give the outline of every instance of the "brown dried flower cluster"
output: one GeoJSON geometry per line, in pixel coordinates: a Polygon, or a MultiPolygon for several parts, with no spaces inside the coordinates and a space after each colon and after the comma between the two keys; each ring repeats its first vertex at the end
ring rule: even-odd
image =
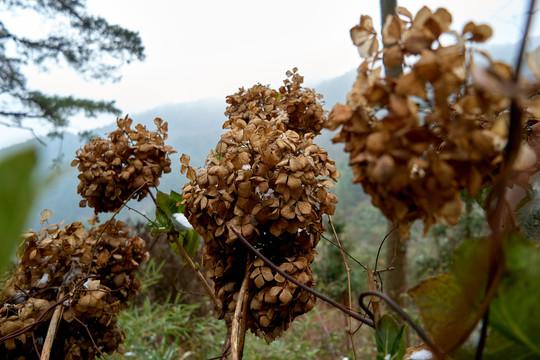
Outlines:
{"type": "Polygon", "coordinates": [[[247,123],[251,120],[259,118],[269,120],[275,118],[284,113],[287,115],[285,121],[288,129],[300,133],[311,133],[319,135],[327,118],[320,102],[322,95],[318,94],[312,89],[302,88],[303,78],[297,72],[297,67],[285,74],[291,79],[284,80],[284,85],[280,87],[278,91],[263,85],[256,85],[246,91],[242,88],[238,93],[227,97],[228,106],[225,114],[230,119],[224,123],[224,128],[229,127],[231,123],[241,119],[247,123]]]}
{"type": "Polygon", "coordinates": [[[129,229],[121,222],[112,222],[87,231],[79,221],[68,226],[50,225],[42,229],[39,233],[31,232],[26,234],[25,246],[19,263],[3,288],[0,313],[0,338],[19,332],[17,336],[0,342],[0,353],[5,355],[4,359],[37,359],[36,344],[42,345],[55,307],[63,306],[63,314],[55,337],[51,359],[93,359],[102,353],[123,352],[122,343],[124,339],[124,332],[116,326],[117,314],[127,306],[127,302],[138,292],[140,285],[134,275],[140,263],[147,261],[149,256],[145,249],[145,241],[129,233],[129,229]],[[24,331],[30,325],[36,326],[24,331]]]}
{"type": "MultiPolygon", "coordinates": [[[[351,29],[351,37],[364,60],[358,69],[357,79],[347,97],[347,104],[338,104],[332,110],[326,127],[332,130],[342,127],[333,141],[346,143],[345,150],[350,153],[350,161],[354,174],[353,182],[362,184],[365,192],[371,195],[373,204],[382,210],[386,217],[403,225],[420,218],[428,228],[437,221],[450,225],[458,223],[462,208],[459,191],[466,189],[471,196],[491,182],[501,166],[502,152],[507,141],[510,96],[516,96],[516,86],[512,86],[513,71],[509,65],[494,61],[486,54],[472,49],[471,44],[487,40],[491,35],[491,28],[486,25],[466,24],[461,33],[451,30],[452,15],[442,7],[433,12],[425,6],[414,16],[406,9],[399,7],[396,15],[387,17],[382,33],[385,49],[380,50],[370,16],[362,16],[360,24],[351,29]],[[381,72],[383,64],[388,67],[402,67],[403,72],[398,78],[382,77],[381,72]],[[475,64],[475,54],[482,56],[489,63],[485,70],[475,64]]],[[[524,129],[538,120],[531,112],[531,101],[538,107],[538,100],[522,98],[524,129]]],[[[516,170],[524,169],[534,161],[534,155],[529,147],[523,144],[516,170]]]]}
{"type": "Polygon", "coordinates": [[[158,132],[149,131],[141,124],[136,125],[135,129],[131,129],[132,119],[127,117],[123,119],[117,119],[118,129],[108,135],[109,139],[96,138],[77,151],[76,159],[70,165],[76,166],[80,172],[77,191],[85,200],[81,201],[80,206],[83,207],[87,205],[95,209],[95,213],[115,211],[131,196],[139,201],[147,195],[150,187],[158,186],[161,174],[171,172],[169,154],[175,153],[170,146],[165,145],[164,141],[167,137],[168,124],[159,118],[154,119],[158,132]]]}
{"type": "Polygon", "coordinates": [[[325,230],[322,219],[323,214],[333,214],[337,197],[327,191],[340,174],[326,152],[312,142],[325,121],[324,112],[317,100],[319,96],[312,91],[301,88],[302,78],[294,72],[288,74],[292,81],[286,80],[279,93],[261,84],[228,97],[229,106],[226,113],[230,118],[224,125],[228,130],[208,157],[205,166],[196,174],[192,172],[192,181],[183,187],[183,201],[189,221],[205,240],[204,264],[208,271],[208,276],[214,281],[216,294],[223,304],[224,311],[233,312],[242,280],[247,270],[249,279],[248,315],[247,324],[252,331],[270,342],[286,330],[295,317],[312,309],[315,300],[311,295],[290,283],[259,260],[249,261],[248,253],[228,226],[233,225],[245,238],[286,272],[308,286],[314,286],[311,267],[318,241],[325,230]]]}

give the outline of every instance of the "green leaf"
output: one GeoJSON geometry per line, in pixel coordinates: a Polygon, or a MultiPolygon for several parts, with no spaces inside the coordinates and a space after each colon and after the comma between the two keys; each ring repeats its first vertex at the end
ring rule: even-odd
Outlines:
{"type": "Polygon", "coordinates": [[[160,228],[170,228],[171,224],[170,219],[166,213],[159,208],[157,208],[156,211],[156,221],[155,221],[160,228]]]}
{"type": "Polygon", "coordinates": [[[172,190],[171,189],[170,198],[176,202],[177,209],[176,213],[181,212],[179,213],[183,213],[184,211],[184,207],[181,203],[183,199],[181,194],[178,193],[172,190]]]}
{"type": "MultiPolygon", "coordinates": [[[[488,330],[488,335],[482,357],[483,360],[498,360],[502,359],[523,360],[534,360],[539,358],[521,345],[510,340],[490,327],[488,330]]],[[[477,328],[473,334],[467,341],[456,353],[452,354],[454,359],[474,359],[477,349],[480,332],[480,327],[477,328]]]]}
{"type": "Polygon", "coordinates": [[[515,232],[507,237],[505,244],[506,273],[494,298],[491,303],[490,310],[490,325],[497,331],[516,343],[520,344],[540,358],[540,254],[534,244],[515,232]]]}
{"type": "MultiPolygon", "coordinates": [[[[193,259],[197,252],[199,244],[199,234],[194,230],[193,229],[182,231],[178,233],[178,237],[180,245],[184,248],[189,257],[193,259]]],[[[175,242],[170,242],[171,247],[174,253],[181,254],[175,242]]],[[[183,259],[184,264],[187,263],[187,259],[183,259]]]]}
{"type": "Polygon", "coordinates": [[[487,186],[489,187],[482,188],[474,197],[478,204],[479,204],[485,211],[486,207],[487,198],[490,192],[491,192],[492,186],[487,186]]]}
{"type": "Polygon", "coordinates": [[[489,245],[489,238],[467,240],[455,251],[449,274],[443,274],[429,279],[410,289],[409,293],[419,309],[423,324],[435,343],[445,352],[455,349],[465,341],[474,328],[478,318],[477,313],[485,292],[489,245]]]}
{"type": "Polygon", "coordinates": [[[169,217],[173,214],[180,212],[180,208],[181,204],[177,205],[179,202],[175,200],[175,197],[178,198],[177,195],[180,195],[180,200],[181,202],[181,195],[171,191],[171,195],[168,195],[158,190],[156,199],[158,207],[169,217]]]}
{"type": "Polygon", "coordinates": [[[184,247],[189,256],[192,258],[196,255],[198,249],[199,243],[199,234],[194,230],[186,230],[184,233],[184,247]]]}
{"type": "Polygon", "coordinates": [[[18,152],[7,157],[0,161],[0,268],[0,272],[4,271],[14,250],[15,246],[20,238],[22,230],[25,225],[36,195],[35,187],[31,179],[31,175],[36,163],[36,153],[34,149],[27,149],[18,152]]]}
{"type": "Polygon", "coordinates": [[[386,360],[390,359],[393,360],[401,360],[405,354],[407,349],[406,329],[405,325],[399,326],[398,324],[392,316],[388,314],[384,314],[376,325],[376,333],[375,333],[377,349],[378,350],[377,359],[386,360]]]}
{"type": "MultiPolygon", "coordinates": [[[[169,241],[170,246],[172,250],[174,253],[179,255],[181,254],[180,251],[177,246],[177,243],[172,241],[169,241]]],[[[180,246],[182,246],[182,240],[180,236],[179,239],[180,246]]],[[[184,262],[185,264],[185,259],[184,262]]]]}
{"type": "Polygon", "coordinates": [[[146,224],[147,228],[151,229],[151,236],[156,237],[160,236],[160,235],[169,233],[172,230],[173,226],[169,218],[160,208],[156,208],[156,219],[154,223],[150,223],[146,224]]]}

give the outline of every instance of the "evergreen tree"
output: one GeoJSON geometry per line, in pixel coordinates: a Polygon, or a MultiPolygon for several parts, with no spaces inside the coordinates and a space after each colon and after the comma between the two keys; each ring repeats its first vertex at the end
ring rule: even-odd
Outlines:
{"type": "Polygon", "coordinates": [[[0,0],[0,105],[0,125],[23,128],[31,130],[33,125],[27,122],[32,119],[43,119],[49,122],[57,131],[68,124],[69,118],[81,110],[88,116],[95,116],[99,113],[120,113],[112,101],[100,101],[47,94],[27,87],[27,80],[22,68],[27,65],[36,65],[45,68],[51,65],[69,65],[81,74],[94,79],[107,80],[118,80],[117,70],[125,63],[129,63],[134,60],[145,60],[144,47],[138,33],[110,24],[104,18],[88,15],[85,0],[0,0]],[[20,36],[9,29],[5,19],[20,11],[37,13],[46,21],[54,21],[55,30],[38,38],[20,36]]]}

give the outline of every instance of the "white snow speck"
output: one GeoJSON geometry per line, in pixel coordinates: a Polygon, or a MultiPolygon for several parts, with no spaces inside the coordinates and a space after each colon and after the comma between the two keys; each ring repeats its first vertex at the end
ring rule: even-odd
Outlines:
{"type": "Polygon", "coordinates": [[[173,215],[174,219],[182,225],[190,229],[193,229],[192,225],[189,222],[183,213],[176,213],[174,214],[173,215]]]}
{"type": "Polygon", "coordinates": [[[93,280],[90,278],[88,279],[87,279],[83,285],[84,288],[87,289],[88,289],[88,284],[93,280]]]}
{"type": "Polygon", "coordinates": [[[433,358],[433,354],[429,351],[424,349],[422,350],[411,353],[410,360],[429,360],[433,358]]]}
{"type": "Polygon", "coordinates": [[[48,273],[44,273],[41,278],[36,284],[35,286],[38,287],[44,287],[47,283],[49,280],[49,275],[48,273]]]}

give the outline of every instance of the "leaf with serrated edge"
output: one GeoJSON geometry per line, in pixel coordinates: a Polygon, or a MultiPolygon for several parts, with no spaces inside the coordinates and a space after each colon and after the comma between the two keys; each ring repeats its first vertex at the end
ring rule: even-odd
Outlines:
{"type": "Polygon", "coordinates": [[[444,274],[428,279],[408,291],[419,310],[423,324],[435,343],[445,352],[455,349],[465,341],[476,325],[477,312],[485,291],[487,268],[487,263],[489,248],[489,239],[468,239],[454,253],[450,274],[444,274]]]}

